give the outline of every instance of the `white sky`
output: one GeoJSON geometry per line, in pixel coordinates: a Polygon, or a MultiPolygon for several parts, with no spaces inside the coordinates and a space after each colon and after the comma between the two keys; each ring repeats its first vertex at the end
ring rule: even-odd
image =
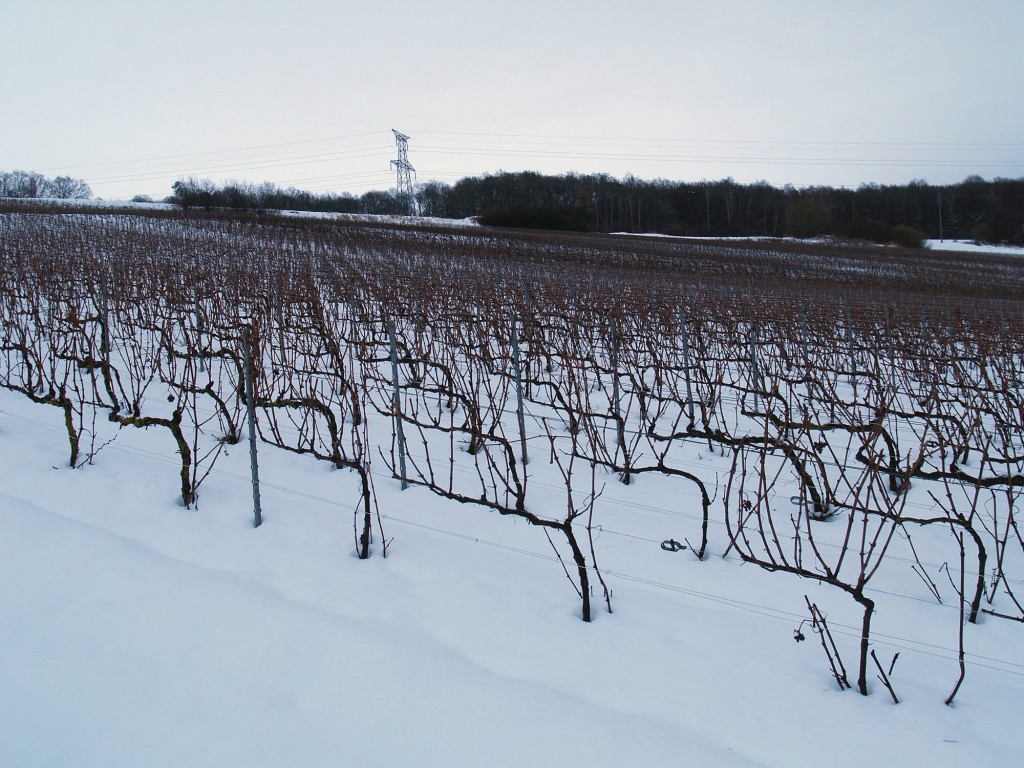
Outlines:
{"type": "Polygon", "coordinates": [[[99,197],[166,196],[174,180],[185,176],[264,181],[319,191],[363,191],[394,186],[392,127],[411,136],[409,157],[422,181],[504,170],[575,171],[692,181],[733,176],[737,181],[855,186],[863,182],[956,182],[968,175],[1024,177],[1024,3],[1019,0],[655,0],[503,2],[375,0],[207,1],[0,0],[0,19],[5,30],[0,79],[0,170],[22,169],[85,178],[99,197]]]}

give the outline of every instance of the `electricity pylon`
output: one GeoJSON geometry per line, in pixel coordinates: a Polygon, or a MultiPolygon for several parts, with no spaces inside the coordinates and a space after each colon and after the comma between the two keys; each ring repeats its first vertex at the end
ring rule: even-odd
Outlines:
{"type": "Polygon", "coordinates": [[[393,129],[396,140],[398,156],[396,160],[392,160],[390,164],[396,168],[397,197],[401,208],[410,215],[416,215],[416,204],[412,178],[415,170],[408,160],[408,143],[409,137],[393,129]]]}

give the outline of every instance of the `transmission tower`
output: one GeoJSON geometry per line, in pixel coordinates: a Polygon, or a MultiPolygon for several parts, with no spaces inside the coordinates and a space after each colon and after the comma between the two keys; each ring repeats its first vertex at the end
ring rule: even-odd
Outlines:
{"type": "Polygon", "coordinates": [[[416,215],[416,205],[412,177],[415,171],[408,159],[408,143],[409,137],[393,129],[391,130],[395,134],[398,155],[397,160],[392,160],[391,165],[395,167],[397,179],[397,194],[400,204],[409,215],[416,215]]]}

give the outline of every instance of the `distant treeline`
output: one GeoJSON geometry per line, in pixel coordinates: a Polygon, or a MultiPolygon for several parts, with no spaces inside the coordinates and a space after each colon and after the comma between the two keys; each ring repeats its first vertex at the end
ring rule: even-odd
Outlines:
{"type": "MultiPolygon", "coordinates": [[[[269,182],[257,185],[244,182],[229,182],[220,187],[208,179],[189,178],[175,182],[172,187],[172,195],[164,200],[186,208],[229,208],[245,210],[288,210],[343,213],[354,213],[363,212],[362,200],[347,193],[338,194],[317,194],[292,188],[282,189],[269,182]]],[[[367,193],[385,195],[394,207],[393,197],[384,193],[367,193]]]]}
{"type": "Polygon", "coordinates": [[[83,199],[91,198],[92,193],[88,184],[82,180],[66,176],[60,176],[50,179],[38,173],[16,170],[14,171],[0,171],[0,197],[5,198],[30,199],[40,198],[83,199]]]}
{"type": "Polygon", "coordinates": [[[915,245],[925,236],[1024,244],[1024,179],[996,179],[990,182],[974,175],[955,185],[934,186],[920,180],[904,185],[863,185],[856,189],[825,187],[775,187],[765,182],[741,184],[729,179],[691,183],[660,180],[646,181],[630,177],[618,179],[603,174],[547,176],[535,173],[503,173],[462,179],[451,187],[434,182],[421,186],[417,195],[421,214],[450,217],[480,216],[485,224],[615,232],[643,232],[695,236],[783,236],[806,237],[831,235],[915,245]]]}
{"type": "MultiPolygon", "coordinates": [[[[935,186],[919,180],[905,185],[863,185],[856,189],[825,187],[775,187],[765,182],[741,184],[729,179],[692,183],[661,180],[645,181],[629,176],[619,180],[606,174],[545,175],[533,172],[503,173],[465,178],[452,185],[430,182],[418,186],[415,203],[419,215],[447,218],[478,217],[483,224],[558,230],[656,233],[693,236],[738,236],[809,237],[830,235],[914,246],[927,237],[1024,244],[1024,179],[997,179],[990,181],[972,175],[959,184],[935,186]]],[[[301,210],[347,213],[397,214],[410,212],[410,203],[391,192],[372,191],[358,197],[347,194],[316,194],[264,184],[231,183],[220,187],[207,180],[187,179],[175,183],[170,201],[184,207],[301,210]]]]}

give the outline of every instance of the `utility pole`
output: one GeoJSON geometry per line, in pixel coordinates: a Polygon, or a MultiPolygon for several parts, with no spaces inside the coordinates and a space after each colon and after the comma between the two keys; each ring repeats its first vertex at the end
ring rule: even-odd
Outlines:
{"type": "Polygon", "coordinates": [[[940,242],[944,242],[943,232],[942,211],[942,195],[940,191],[938,194],[938,214],[939,232],[939,236],[940,242]]]}
{"type": "Polygon", "coordinates": [[[397,159],[391,161],[391,165],[396,169],[396,181],[397,193],[400,204],[409,215],[416,215],[416,208],[412,177],[415,171],[408,159],[408,143],[409,137],[393,129],[396,140],[397,150],[397,159]]]}

